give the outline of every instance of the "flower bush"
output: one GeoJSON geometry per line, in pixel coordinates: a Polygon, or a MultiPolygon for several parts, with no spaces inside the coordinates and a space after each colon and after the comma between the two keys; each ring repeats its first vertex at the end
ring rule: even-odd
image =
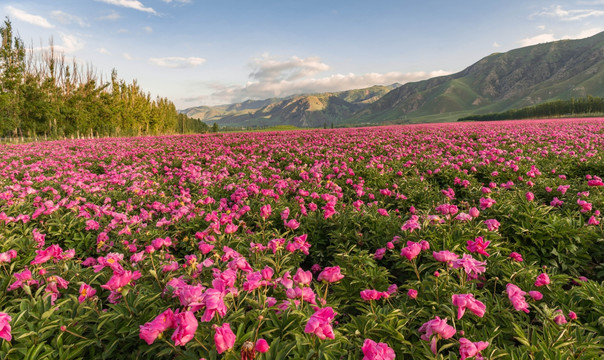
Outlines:
{"type": "Polygon", "coordinates": [[[161,359],[433,359],[560,358],[593,359],[602,355],[604,340],[604,252],[601,210],[604,206],[604,135],[604,121],[597,119],[423,125],[358,129],[62,141],[3,146],[0,156],[0,359],[156,358],[161,359]]]}

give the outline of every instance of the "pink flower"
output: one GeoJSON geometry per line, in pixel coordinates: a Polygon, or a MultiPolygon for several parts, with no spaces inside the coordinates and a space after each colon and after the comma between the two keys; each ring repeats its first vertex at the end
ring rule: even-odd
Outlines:
{"type": "Polygon", "coordinates": [[[449,263],[459,258],[460,257],[456,254],[446,250],[442,250],[444,251],[437,252],[433,252],[433,256],[437,261],[445,263],[449,263]]]}
{"type": "Polygon", "coordinates": [[[160,250],[163,247],[168,247],[172,245],[172,242],[169,236],[164,239],[165,238],[157,238],[152,241],[152,245],[156,250],[160,250]]]}
{"type": "Polygon", "coordinates": [[[469,215],[474,218],[478,217],[480,214],[479,210],[476,207],[472,207],[469,211],[469,215]]]}
{"type": "Polygon", "coordinates": [[[192,311],[188,311],[180,313],[174,315],[174,322],[175,330],[171,338],[175,343],[176,346],[181,346],[186,345],[189,341],[193,339],[198,326],[198,322],[195,315],[192,311]]]}
{"type": "Polygon", "coordinates": [[[0,338],[10,341],[12,340],[10,321],[12,320],[11,316],[6,313],[0,312],[0,338]]]}
{"type": "Polygon", "coordinates": [[[464,360],[475,356],[479,357],[479,352],[487,348],[490,343],[481,341],[482,342],[472,342],[465,338],[460,338],[459,343],[460,341],[460,352],[461,360],[464,360]]]}
{"type": "Polygon", "coordinates": [[[480,301],[474,298],[473,294],[456,294],[452,295],[452,304],[458,307],[458,314],[457,318],[458,320],[462,318],[465,312],[466,308],[476,315],[480,317],[484,316],[486,310],[486,306],[480,301]]]}
{"type": "Polygon", "coordinates": [[[468,254],[464,254],[462,258],[453,261],[453,268],[463,268],[469,278],[473,279],[477,278],[478,274],[486,272],[486,261],[482,262],[475,260],[472,256],[468,254]]]}
{"type": "Polygon", "coordinates": [[[538,301],[542,299],[543,298],[543,294],[541,292],[537,291],[528,291],[529,294],[533,300],[538,301]]]}
{"type": "Polygon", "coordinates": [[[335,266],[333,267],[326,267],[318,276],[317,280],[320,281],[325,281],[331,283],[336,282],[344,278],[344,275],[341,274],[341,270],[339,266],[335,266]]]}
{"type": "Polygon", "coordinates": [[[488,257],[489,256],[491,256],[485,251],[488,246],[490,243],[490,241],[484,241],[483,237],[476,237],[474,241],[470,240],[467,241],[467,250],[473,253],[478,253],[488,257]]]}
{"type": "Polygon", "coordinates": [[[409,289],[407,295],[412,299],[416,299],[418,294],[418,291],[414,289],[409,289]]]}
{"type": "Polygon", "coordinates": [[[538,275],[535,282],[535,286],[538,287],[550,284],[550,280],[547,274],[546,273],[542,273],[538,275]]]}
{"type": "Polygon", "coordinates": [[[377,212],[382,216],[388,217],[389,215],[388,211],[385,209],[380,208],[376,210],[378,211],[377,212]]]}
{"type": "Polygon", "coordinates": [[[518,262],[523,262],[523,258],[522,258],[521,254],[520,254],[516,252],[511,252],[513,253],[510,253],[509,257],[518,262]]]}
{"type": "Polygon", "coordinates": [[[386,253],[387,248],[378,248],[374,254],[374,259],[379,260],[383,259],[383,258],[386,253]]]}
{"type": "Polygon", "coordinates": [[[238,230],[238,226],[233,224],[227,224],[225,228],[225,234],[230,234],[234,233],[238,230]]]}
{"type": "Polygon", "coordinates": [[[377,300],[381,299],[383,297],[383,293],[379,291],[372,289],[368,289],[360,291],[360,297],[364,300],[366,301],[377,300]]]}
{"type": "Polygon", "coordinates": [[[500,224],[496,219],[487,219],[489,220],[485,220],[484,223],[487,227],[487,230],[490,231],[495,231],[499,228],[500,224]]]}
{"type": "Polygon", "coordinates": [[[151,345],[159,335],[169,328],[174,328],[174,315],[172,309],[167,309],[153,320],[144,324],[145,325],[140,325],[140,330],[139,337],[147,342],[148,345],[151,345]]]}
{"type": "Polygon", "coordinates": [[[270,348],[268,343],[265,339],[261,338],[259,339],[258,339],[255,345],[255,350],[260,353],[266,353],[269,349],[270,348]]]}
{"type": "Polygon", "coordinates": [[[215,328],[215,332],[214,339],[217,351],[220,354],[234,347],[236,336],[232,331],[229,323],[224,323],[221,327],[217,326],[215,328]]]}
{"type": "Polygon", "coordinates": [[[437,315],[434,319],[429,321],[423,324],[418,330],[420,333],[424,332],[425,334],[421,335],[421,339],[427,341],[431,341],[431,349],[434,354],[437,354],[436,348],[437,342],[439,338],[448,339],[452,337],[456,332],[455,328],[447,324],[447,319],[440,319],[437,315]]]}
{"type": "Polygon", "coordinates": [[[82,283],[79,290],[79,294],[78,301],[81,303],[87,299],[95,295],[96,294],[96,290],[89,285],[85,283],[82,283]]]}
{"type": "Polygon", "coordinates": [[[364,355],[363,360],[392,360],[396,358],[395,353],[393,349],[389,347],[386,343],[377,343],[370,339],[365,339],[362,347],[362,351],[364,355]]]}
{"type": "Polygon", "coordinates": [[[217,314],[221,317],[225,317],[227,310],[227,308],[224,302],[224,297],[226,294],[224,281],[221,279],[214,279],[212,283],[213,288],[210,288],[206,290],[201,301],[202,305],[205,307],[205,311],[200,320],[203,322],[209,322],[214,318],[214,314],[217,314]]]}
{"type": "Polygon", "coordinates": [[[535,196],[532,192],[528,192],[525,194],[526,200],[530,202],[534,200],[535,196]]]}
{"type": "Polygon", "coordinates": [[[485,210],[488,208],[492,207],[496,202],[494,199],[488,198],[480,198],[479,203],[481,210],[485,210]]]}
{"type": "Polygon", "coordinates": [[[577,314],[575,312],[571,311],[568,314],[569,319],[572,320],[576,320],[577,318],[577,314]]]}
{"type": "Polygon", "coordinates": [[[60,259],[62,253],[62,249],[58,245],[54,244],[43,250],[36,250],[37,256],[31,262],[32,265],[42,264],[52,259],[56,261],[60,259]]]}
{"type": "Polygon", "coordinates": [[[299,227],[300,223],[296,220],[294,219],[290,219],[290,220],[286,222],[284,219],[284,226],[293,230],[295,230],[299,227]]]}
{"type": "Polygon", "coordinates": [[[0,253],[0,263],[10,263],[12,260],[13,259],[17,257],[17,251],[13,249],[11,249],[6,252],[2,253],[0,253]]]}
{"type": "Polygon", "coordinates": [[[265,219],[266,219],[271,215],[272,211],[272,209],[270,204],[266,204],[266,205],[261,206],[260,211],[260,216],[265,219]]]}
{"type": "Polygon", "coordinates": [[[418,243],[412,242],[408,242],[407,244],[408,246],[402,249],[401,252],[401,256],[405,257],[409,260],[411,260],[418,256],[421,251],[421,247],[418,243]]]}
{"type": "Polygon", "coordinates": [[[554,322],[559,325],[562,325],[567,323],[567,321],[561,310],[559,310],[555,312],[559,314],[558,315],[554,317],[554,322]]]}
{"type": "Polygon", "coordinates": [[[555,207],[559,207],[564,204],[564,201],[561,200],[556,197],[555,196],[551,202],[550,201],[550,206],[555,207]]]}
{"type": "Polygon", "coordinates": [[[300,268],[299,267],[296,273],[293,277],[293,280],[297,283],[303,285],[308,285],[311,283],[312,279],[312,273],[309,271],[305,271],[300,268]]]}
{"type": "Polygon", "coordinates": [[[101,285],[101,287],[111,291],[119,291],[123,287],[129,284],[133,280],[135,280],[141,277],[141,273],[138,271],[125,271],[122,273],[114,273],[110,279],[105,285],[101,285]]]}
{"type": "Polygon", "coordinates": [[[509,283],[506,286],[506,290],[509,299],[512,304],[517,311],[523,311],[529,314],[529,308],[528,310],[529,305],[525,299],[526,292],[522,291],[519,287],[513,284],[509,283]]]}
{"type": "Polygon", "coordinates": [[[323,340],[327,338],[334,339],[335,337],[331,324],[336,315],[336,314],[331,307],[326,307],[324,308],[316,308],[314,313],[309,319],[305,327],[304,332],[307,333],[314,333],[319,339],[323,340]]]}

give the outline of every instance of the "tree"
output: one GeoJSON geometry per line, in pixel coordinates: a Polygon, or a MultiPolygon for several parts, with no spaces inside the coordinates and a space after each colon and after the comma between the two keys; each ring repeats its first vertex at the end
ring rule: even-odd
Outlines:
{"type": "Polygon", "coordinates": [[[213,133],[217,133],[219,130],[218,124],[216,123],[215,122],[212,126],[211,130],[213,133]]]}
{"type": "Polygon", "coordinates": [[[0,130],[5,133],[13,131],[13,135],[22,135],[19,113],[20,95],[20,86],[22,85],[25,68],[25,51],[22,40],[17,36],[13,36],[13,32],[12,25],[8,17],[4,22],[4,26],[0,28],[0,35],[2,38],[2,44],[0,48],[0,110],[0,130]]]}

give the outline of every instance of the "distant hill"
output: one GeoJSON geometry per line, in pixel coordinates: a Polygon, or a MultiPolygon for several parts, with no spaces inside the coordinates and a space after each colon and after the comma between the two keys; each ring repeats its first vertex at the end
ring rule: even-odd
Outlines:
{"type": "Polygon", "coordinates": [[[394,84],[387,86],[373,86],[369,88],[350,90],[339,92],[292,96],[285,98],[276,98],[264,100],[249,100],[242,103],[209,107],[205,106],[192,107],[179,112],[203,121],[213,123],[215,122],[222,126],[260,126],[291,125],[299,127],[319,127],[341,122],[380,98],[401,84],[394,84]]]}
{"type": "Polygon", "coordinates": [[[360,123],[404,122],[416,119],[426,118],[438,119],[434,115],[452,116],[449,114],[478,114],[496,112],[533,105],[552,100],[591,96],[604,96],[604,32],[588,38],[577,40],[563,40],[516,49],[505,53],[496,53],[486,57],[458,73],[407,84],[397,88],[355,115],[349,122],[360,123]]]}
{"type": "Polygon", "coordinates": [[[340,92],[294,96],[284,99],[270,99],[213,107],[197,107],[184,110],[187,115],[211,123],[215,122],[222,126],[259,126],[292,125],[300,127],[319,127],[332,124],[340,126],[447,121],[454,121],[463,116],[500,112],[555,100],[564,100],[589,96],[604,97],[604,32],[588,38],[576,40],[564,40],[530,46],[490,55],[457,73],[402,85],[380,86],[340,92]]]}

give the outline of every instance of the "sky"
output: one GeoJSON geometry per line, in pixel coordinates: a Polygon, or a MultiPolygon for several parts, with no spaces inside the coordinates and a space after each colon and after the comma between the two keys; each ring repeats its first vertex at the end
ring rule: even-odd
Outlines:
{"type": "Polygon", "coordinates": [[[83,65],[92,65],[97,73],[108,78],[114,68],[119,77],[129,82],[135,79],[145,92],[172,100],[178,109],[202,105],[214,105],[308,93],[336,91],[416,81],[457,72],[490,54],[550,41],[588,37],[604,30],[604,0],[547,1],[503,0],[421,0],[416,1],[396,0],[296,0],[0,0],[0,15],[8,18],[26,46],[36,49],[47,47],[51,39],[56,49],[83,65]]]}

